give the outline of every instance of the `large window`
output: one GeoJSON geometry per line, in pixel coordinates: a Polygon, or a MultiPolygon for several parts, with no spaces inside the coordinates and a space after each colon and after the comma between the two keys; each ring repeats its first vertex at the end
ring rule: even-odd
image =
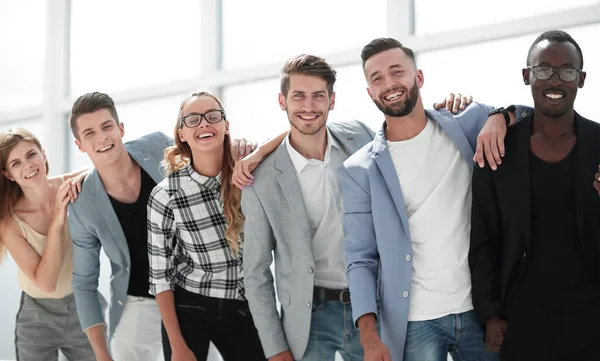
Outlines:
{"type": "Polygon", "coordinates": [[[43,76],[45,53],[45,1],[33,0],[0,0],[0,111],[32,105],[38,105],[42,103],[43,76]]]}
{"type": "MultiPolygon", "coordinates": [[[[424,72],[425,82],[422,93],[426,108],[430,107],[433,102],[443,98],[448,92],[460,92],[473,95],[475,100],[491,105],[504,106],[514,103],[532,105],[530,89],[524,85],[521,71],[526,65],[527,54],[530,46],[539,34],[535,33],[514,38],[418,54],[417,64],[424,72]]],[[[592,109],[595,105],[597,95],[600,91],[600,82],[596,80],[600,71],[600,51],[597,47],[597,36],[600,32],[600,23],[571,29],[566,29],[581,46],[584,57],[584,69],[588,74],[586,85],[578,93],[575,109],[583,115],[593,118],[595,113],[592,109]]]]}
{"type": "Polygon", "coordinates": [[[362,47],[375,37],[385,36],[386,28],[386,0],[372,0],[368,2],[350,2],[343,0],[307,0],[300,2],[273,0],[240,1],[232,0],[223,0],[223,64],[225,69],[247,67],[282,61],[301,53],[310,53],[322,56],[332,52],[362,47]]]}
{"type": "Polygon", "coordinates": [[[89,91],[97,91],[109,92],[193,77],[200,73],[201,46],[200,41],[200,0],[180,0],[167,2],[134,0],[129,1],[113,0],[93,1],[73,0],[71,20],[71,77],[72,93],[76,96],[89,91]]]}
{"type": "Polygon", "coordinates": [[[224,105],[230,125],[230,129],[231,133],[234,138],[245,138],[252,141],[261,143],[268,138],[273,138],[288,128],[289,124],[285,112],[280,109],[278,102],[278,98],[280,83],[278,78],[226,87],[223,92],[223,99],[224,105]]]}
{"type": "Polygon", "coordinates": [[[415,33],[421,35],[439,33],[450,30],[463,29],[527,17],[562,11],[586,5],[598,4],[599,0],[574,0],[570,1],[558,0],[515,0],[493,1],[471,0],[450,1],[444,0],[414,0],[415,16],[415,33]]]}

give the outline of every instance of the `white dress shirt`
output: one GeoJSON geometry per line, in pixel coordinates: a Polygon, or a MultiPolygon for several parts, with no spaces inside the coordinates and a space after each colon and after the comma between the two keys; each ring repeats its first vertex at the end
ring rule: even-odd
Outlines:
{"type": "Polygon", "coordinates": [[[285,140],[288,152],[297,174],[307,213],[308,221],[312,236],[312,250],[315,263],[315,270],[314,285],[332,289],[343,289],[348,287],[345,272],[346,264],[342,247],[343,231],[342,225],[343,217],[343,210],[341,184],[338,175],[338,170],[349,156],[327,129],[327,146],[323,161],[312,159],[307,159],[291,146],[289,136],[285,140]]]}

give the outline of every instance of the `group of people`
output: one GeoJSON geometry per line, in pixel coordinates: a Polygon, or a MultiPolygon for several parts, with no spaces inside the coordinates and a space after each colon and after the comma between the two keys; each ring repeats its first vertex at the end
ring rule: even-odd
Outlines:
{"type": "Polygon", "coordinates": [[[279,105],[288,117],[290,129],[253,150],[233,144],[223,103],[212,93],[197,91],[182,101],[171,138],[158,131],[123,144],[124,126],[109,95],[96,92],[83,95],[74,102],[69,122],[77,147],[88,155],[94,166],[57,177],[48,177],[48,162],[38,138],[21,128],[0,133],[0,257],[9,252],[19,268],[19,285],[23,291],[16,324],[15,344],[18,361],[56,360],[59,350],[70,360],[153,361],[163,352],[166,361],[204,361],[211,341],[225,360],[330,361],[338,351],[345,361],[445,361],[450,353],[455,361],[506,360],[600,360],[595,327],[600,319],[600,223],[600,126],[573,111],[577,89],[584,86],[583,55],[576,41],[562,30],[541,33],[529,48],[523,82],[531,87],[534,107],[515,106],[496,108],[451,95],[434,110],[425,110],[420,93],[425,80],[412,51],[393,38],[376,38],[363,48],[361,56],[368,94],[386,119],[376,133],[360,121],[326,122],[335,105],[336,70],[321,57],[303,54],[288,60],[282,69],[279,105]],[[98,291],[101,250],[111,262],[109,317],[105,318],[106,301],[98,291]]]}

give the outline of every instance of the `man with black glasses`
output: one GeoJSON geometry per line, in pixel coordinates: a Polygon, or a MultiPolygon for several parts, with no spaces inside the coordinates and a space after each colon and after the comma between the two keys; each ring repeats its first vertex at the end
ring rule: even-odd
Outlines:
{"type": "Polygon", "coordinates": [[[505,140],[506,155],[497,171],[492,171],[489,166],[474,169],[471,244],[469,259],[472,278],[473,303],[481,323],[485,325],[487,346],[500,352],[501,360],[600,360],[600,347],[597,328],[600,323],[600,176],[598,169],[600,162],[600,125],[584,118],[573,110],[578,88],[583,88],[586,74],[583,70],[583,58],[581,48],[570,35],[562,31],[549,31],[540,35],[531,46],[523,74],[524,84],[531,86],[534,108],[523,121],[508,130],[505,140]]]}

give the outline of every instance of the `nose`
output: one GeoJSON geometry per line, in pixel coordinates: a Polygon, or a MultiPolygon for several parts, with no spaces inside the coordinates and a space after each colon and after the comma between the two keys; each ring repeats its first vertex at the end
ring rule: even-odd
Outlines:
{"type": "Polygon", "coordinates": [[[558,85],[562,84],[562,79],[560,79],[558,71],[554,70],[553,71],[553,72],[549,79],[548,78],[548,83],[551,85],[558,85]]]}

